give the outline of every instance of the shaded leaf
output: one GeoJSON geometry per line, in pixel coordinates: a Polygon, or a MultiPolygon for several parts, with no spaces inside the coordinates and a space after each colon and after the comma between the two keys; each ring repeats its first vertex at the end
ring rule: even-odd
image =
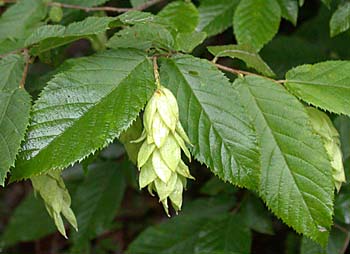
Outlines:
{"type": "Polygon", "coordinates": [[[334,228],[331,233],[330,235],[328,244],[326,248],[322,248],[321,246],[314,242],[304,237],[303,237],[301,245],[301,249],[300,254],[328,254],[343,253],[342,251],[344,244],[346,240],[346,233],[336,228],[334,228]]]}
{"type": "Polygon", "coordinates": [[[56,75],[44,89],[34,106],[32,116],[32,120],[27,137],[22,149],[21,158],[13,172],[13,180],[17,180],[48,171],[52,169],[63,169],[102,148],[119,136],[121,132],[127,129],[136,118],[155,88],[152,65],[146,55],[138,51],[132,50],[107,51],[88,57],[73,60],[70,69],[56,75]]]}
{"type": "Polygon", "coordinates": [[[39,25],[41,20],[46,16],[47,12],[46,6],[42,0],[20,0],[20,1],[7,9],[0,18],[0,41],[7,38],[11,38],[22,39],[26,37],[33,29],[39,25]]]}
{"type": "Polygon", "coordinates": [[[61,25],[48,25],[42,26],[36,29],[26,40],[25,45],[28,46],[34,44],[38,44],[31,52],[34,54],[38,54],[44,52],[53,48],[61,46],[82,38],[86,38],[93,35],[97,35],[109,29],[110,27],[110,23],[115,19],[111,17],[89,17],[82,21],[72,23],[66,27],[61,25]]]}
{"type": "Polygon", "coordinates": [[[278,0],[281,10],[281,14],[283,18],[287,19],[289,21],[294,25],[296,25],[297,21],[299,8],[298,4],[298,0],[278,0]]]}
{"type": "Polygon", "coordinates": [[[350,156],[350,131],[349,133],[350,127],[350,118],[347,116],[338,116],[338,117],[334,119],[334,124],[338,131],[340,135],[340,138],[343,157],[343,161],[346,161],[350,156]]]}
{"type": "Polygon", "coordinates": [[[102,233],[111,225],[113,218],[114,218],[122,200],[126,186],[124,177],[122,172],[124,168],[126,168],[127,163],[106,162],[90,165],[89,171],[85,180],[78,188],[73,198],[73,205],[77,218],[79,231],[73,234],[74,251],[79,249],[90,240],[102,233]]]}
{"type": "Polygon", "coordinates": [[[134,7],[134,8],[144,4],[148,2],[150,0],[130,0],[131,5],[134,7]]]}
{"type": "Polygon", "coordinates": [[[142,123],[140,117],[138,117],[134,123],[125,131],[120,135],[119,139],[123,144],[126,151],[130,160],[136,165],[137,164],[137,160],[138,152],[142,144],[143,143],[137,142],[139,143],[131,142],[138,139],[141,135],[143,127],[142,128],[142,123]]]}
{"type": "Polygon", "coordinates": [[[207,36],[205,32],[195,32],[191,33],[178,33],[176,37],[176,46],[177,50],[190,53],[191,51],[192,53],[193,49],[203,42],[207,36]]]}
{"type": "Polygon", "coordinates": [[[350,2],[346,2],[339,4],[339,5],[337,9],[333,14],[330,21],[330,33],[331,37],[335,36],[349,29],[350,27],[350,2]]]}
{"type": "Polygon", "coordinates": [[[278,31],[281,15],[281,10],[279,5],[276,0],[246,0],[240,2],[235,11],[233,21],[234,33],[237,40],[239,44],[246,44],[252,46],[258,52],[265,44],[271,40],[278,31]]]}
{"type": "Polygon", "coordinates": [[[17,206],[12,215],[9,222],[6,227],[0,239],[1,244],[4,244],[4,246],[10,246],[15,244],[19,242],[36,240],[49,234],[56,232],[55,226],[52,220],[49,216],[42,201],[34,197],[35,196],[31,193],[17,206]]]}
{"type": "Polygon", "coordinates": [[[217,253],[230,254],[236,251],[240,253],[249,253],[250,245],[250,234],[249,230],[238,216],[229,214],[223,211],[219,212],[213,204],[208,203],[203,206],[204,202],[198,200],[194,206],[190,204],[190,206],[184,209],[183,214],[154,227],[150,227],[140,234],[129,247],[128,253],[137,254],[149,254],[153,253],[162,254],[174,254],[191,253],[195,254],[210,253],[217,253]],[[218,211],[205,214],[200,211],[209,211],[213,209],[218,211]],[[186,214],[186,210],[192,210],[192,214],[186,214]],[[163,232],[175,232],[172,234],[167,234],[163,232]],[[237,241],[232,239],[241,239],[237,241]],[[205,208],[204,210],[199,210],[205,208]]]}
{"type": "Polygon", "coordinates": [[[257,187],[259,176],[259,151],[258,153],[255,137],[255,131],[237,98],[235,92],[223,74],[219,71],[210,62],[189,56],[179,55],[170,59],[163,59],[161,67],[161,74],[162,84],[167,86],[174,94],[177,98],[179,106],[181,122],[193,145],[191,151],[194,157],[199,161],[206,164],[211,170],[215,174],[225,181],[235,184],[253,189],[257,187]]]}
{"type": "Polygon", "coordinates": [[[285,85],[290,92],[306,102],[320,108],[339,114],[345,114],[350,115],[350,84],[349,80],[350,74],[350,61],[328,61],[312,65],[305,65],[299,66],[287,72],[286,77],[287,81],[285,85]]]}
{"type": "Polygon", "coordinates": [[[262,166],[261,171],[260,194],[270,209],[288,225],[294,228],[297,232],[302,233],[324,245],[327,241],[330,227],[332,223],[334,186],[332,179],[332,168],[326,151],[323,146],[321,138],[314,133],[303,105],[278,84],[264,78],[248,75],[245,79],[241,78],[235,80],[234,84],[251,117],[254,119],[261,147],[261,158],[262,166]]]}
{"type": "Polygon", "coordinates": [[[122,30],[111,37],[107,44],[108,47],[113,48],[127,48],[148,49],[153,47],[155,48],[172,49],[174,46],[174,40],[170,32],[164,26],[154,23],[147,23],[145,24],[137,24],[131,27],[128,27],[122,30]]]}
{"type": "Polygon", "coordinates": [[[282,79],[287,71],[296,66],[307,63],[314,63],[328,59],[326,52],[313,42],[310,42],[304,39],[296,37],[278,35],[268,44],[263,48],[260,54],[266,62],[268,62],[272,69],[277,73],[278,77],[282,79]]]}
{"type": "Polygon", "coordinates": [[[190,33],[194,31],[197,26],[199,19],[199,15],[197,10],[195,6],[190,2],[176,1],[171,3],[170,3],[163,8],[157,15],[167,21],[179,32],[186,33],[190,33]]]}
{"type": "Polygon", "coordinates": [[[212,36],[222,32],[231,26],[232,26],[232,19],[234,11],[240,0],[214,0],[216,1],[208,0],[202,0],[198,9],[199,13],[199,23],[196,30],[206,32],[208,36],[212,36]]]}
{"type": "Polygon", "coordinates": [[[273,228],[272,226],[272,222],[267,209],[259,199],[252,195],[247,194],[245,195],[249,195],[245,198],[244,198],[241,204],[240,213],[245,222],[249,227],[257,232],[264,234],[270,234],[270,235],[274,234],[273,228]]]}

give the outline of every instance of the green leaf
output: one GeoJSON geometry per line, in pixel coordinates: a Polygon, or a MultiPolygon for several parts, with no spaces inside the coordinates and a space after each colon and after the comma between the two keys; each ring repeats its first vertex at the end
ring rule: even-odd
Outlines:
{"type": "Polygon", "coordinates": [[[167,86],[177,98],[179,106],[181,122],[193,145],[191,151],[194,157],[199,161],[206,164],[214,174],[218,175],[222,179],[235,184],[253,189],[257,187],[259,179],[259,154],[257,147],[255,136],[255,131],[237,98],[237,95],[229,83],[226,77],[212,64],[208,61],[188,56],[179,55],[170,59],[163,59],[161,67],[161,75],[162,84],[167,86]]]}
{"type": "Polygon", "coordinates": [[[110,23],[116,19],[109,17],[89,17],[84,20],[79,22],[72,23],[66,27],[59,25],[50,25],[42,26],[36,29],[27,39],[25,43],[26,46],[29,46],[33,44],[39,44],[30,52],[36,55],[56,47],[58,47],[69,43],[82,38],[86,38],[90,36],[99,34],[109,29],[110,27],[110,23]]]}
{"type": "Polygon", "coordinates": [[[151,254],[155,253],[160,254],[178,254],[189,253],[193,254],[212,253],[221,252],[219,253],[230,254],[233,252],[242,253],[249,253],[250,249],[251,237],[249,230],[237,215],[224,214],[215,218],[201,218],[189,216],[180,216],[170,220],[165,223],[147,229],[136,238],[128,248],[128,253],[137,254],[151,254]],[[171,234],[167,234],[163,232],[174,232],[171,234]]]}
{"type": "Polygon", "coordinates": [[[271,40],[278,31],[281,15],[281,8],[276,0],[246,0],[240,2],[235,11],[234,17],[233,21],[234,33],[239,44],[244,44],[251,45],[258,52],[265,44],[271,40]]]}
{"type": "Polygon", "coordinates": [[[23,146],[20,160],[13,171],[13,180],[18,180],[42,173],[52,169],[63,169],[102,148],[119,136],[122,131],[126,130],[136,118],[146,102],[153,93],[155,86],[152,63],[142,52],[134,50],[113,50],[71,61],[71,68],[55,76],[44,89],[34,106],[32,114],[32,121],[28,131],[27,139],[23,146]]]}
{"type": "Polygon", "coordinates": [[[250,230],[240,216],[231,214],[227,214],[229,215],[219,216],[205,224],[200,230],[199,235],[198,242],[195,247],[195,253],[200,253],[207,252],[211,253],[215,251],[221,251],[228,254],[233,252],[242,253],[250,253],[251,245],[251,238],[252,238],[250,230]]]}
{"type": "Polygon", "coordinates": [[[21,142],[23,141],[25,132],[29,121],[29,113],[31,104],[29,94],[23,89],[19,88],[10,92],[6,91],[0,91],[0,163],[0,185],[4,186],[6,176],[9,171],[10,167],[13,167],[15,163],[15,160],[19,150],[21,142]]]}
{"type": "Polygon", "coordinates": [[[245,62],[246,63],[248,67],[251,67],[255,69],[259,72],[267,76],[274,76],[275,74],[259,55],[253,48],[247,45],[224,45],[222,46],[212,46],[208,47],[209,52],[213,54],[214,56],[219,57],[226,57],[237,58],[245,62]]]}
{"type": "Polygon", "coordinates": [[[311,241],[307,238],[303,237],[301,244],[301,249],[300,254],[328,254],[343,253],[342,249],[343,251],[344,244],[347,240],[346,241],[347,234],[339,229],[333,228],[329,238],[329,240],[328,244],[326,248],[322,248],[321,246],[316,243],[311,241]]]}
{"type": "Polygon", "coordinates": [[[178,32],[185,33],[190,33],[194,31],[198,24],[199,18],[198,10],[196,8],[191,2],[176,1],[169,4],[164,7],[158,14],[158,16],[163,18],[169,22],[178,32]]]}
{"type": "Polygon", "coordinates": [[[244,198],[241,204],[240,213],[243,219],[249,227],[257,232],[264,234],[268,234],[273,235],[274,233],[272,225],[272,222],[267,209],[266,208],[260,200],[254,196],[250,194],[245,194],[250,196],[248,196],[244,198]]]}
{"type": "Polygon", "coordinates": [[[193,51],[195,47],[196,47],[204,41],[207,36],[208,35],[204,32],[194,32],[192,33],[178,33],[176,37],[176,46],[177,50],[189,53],[193,51]]]}
{"type": "Polygon", "coordinates": [[[132,48],[143,49],[141,50],[152,48],[173,49],[174,45],[174,40],[170,32],[164,26],[154,23],[148,23],[144,24],[137,24],[131,27],[126,28],[117,33],[108,41],[107,46],[111,48],[132,48]]]}
{"type": "Polygon", "coordinates": [[[133,8],[140,6],[148,2],[150,0],[130,0],[130,2],[133,8]]]}
{"type": "Polygon", "coordinates": [[[346,2],[339,4],[339,5],[337,9],[333,14],[330,21],[330,33],[331,37],[333,37],[343,32],[344,32],[350,28],[350,2],[346,2]]]}
{"type": "Polygon", "coordinates": [[[133,25],[138,24],[151,23],[164,24],[164,22],[163,18],[157,16],[151,13],[139,11],[132,10],[134,11],[129,11],[118,16],[117,19],[119,21],[124,25],[133,25]]]}
{"type": "MultiPolygon", "coordinates": [[[[334,124],[338,131],[340,135],[340,140],[343,157],[343,161],[346,161],[350,156],[350,131],[349,133],[350,125],[350,118],[346,116],[341,115],[334,119],[334,124]]],[[[350,221],[350,216],[349,219],[350,221]]]]}
{"type": "Polygon", "coordinates": [[[287,81],[285,85],[289,91],[304,101],[315,106],[338,114],[345,114],[350,115],[350,84],[349,80],[350,76],[350,61],[328,61],[312,65],[305,65],[299,66],[287,72],[286,77],[287,81]]]}
{"type": "Polygon", "coordinates": [[[17,55],[10,55],[0,60],[0,185],[4,186],[6,176],[10,168],[14,166],[16,157],[20,148],[20,145],[24,138],[25,133],[29,120],[29,113],[31,105],[31,100],[29,94],[23,89],[19,87],[21,81],[24,68],[24,62],[23,58],[17,55]]]}
{"type": "Polygon", "coordinates": [[[35,27],[39,25],[41,20],[45,17],[47,13],[47,9],[45,5],[42,0],[20,0],[20,1],[7,9],[4,13],[0,18],[0,41],[7,38],[11,38],[22,39],[26,37],[35,27]]]}
{"type": "Polygon", "coordinates": [[[239,93],[239,97],[245,104],[250,116],[254,119],[261,147],[261,173],[260,194],[270,209],[288,225],[292,227],[297,231],[323,244],[327,242],[330,227],[332,223],[334,186],[332,179],[332,168],[327,153],[324,148],[320,137],[315,134],[312,128],[306,111],[302,104],[285,90],[282,86],[270,80],[254,76],[248,76],[244,78],[235,79],[234,86],[239,93]]]}
{"type": "Polygon", "coordinates": [[[20,87],[20,83],[22,78],[22,74],[24,69],[24,60],[22,56],[12,54],[5,57],[0,60],[0,91],[11,91],[15,90],[20,87]]]}
{"type": "Polygon", "coordinates": [[[216,1],[208,0],[202,0],[198,9],[199,13],[199,23],[196,30],[206,32],[208,36],[212,36],[218,34],[222,32],[231,26],[232,26],[232,19],[234,11],[238,4],[240,0],[214,0],[216,1]]]}
{"type": "Polygon", "coordinates": [[[280,5],[282,17],[286,19],[291,22],[295,27],[297,23],[297,21],[299,8],[297,0],[278,0],[279,5],[280,5]]]}
{"type": "Polygon", "coordinates": [[[74,209],[77,217],[79,231],[73,233],[73,241],[74,245],[73,249],[78,249],[90,240],[103,233],[112,222],[114,218],[122,200],[126,186],[124,176],[123,178],[122,169],[131,169],[127,167],[128,163],[104,162],[92,165],[89,167],[89,171],[85,180],[78,188],[73,198],[74,209]]]}
{"type": "Polygon", "coordinates": [[[17,50],[18,50],[24,46],[24,39],[20,39],[8,38],[6,39],[0,40],[0,54],[2,55],[8,53],[13,52],[17,50]]]}
{"type": "Polygon", "coordinates": [[[330,8],[330,4],[331,4],[333,0],[321,0],[321,2],[322,2],[329,8],[330,8]]]}
{"type": "Polygon", "coordinates": [[[3,244],[6,247],[11,246],[19,242],[36,240],[41,238],[52,233],[56,232],[55,226],[52,220],[49,216],[46,210],[42,201],[38,199],[31,193],[16,207],[0,239],[0,243],[3,248],[3,244]]]}
{"type": "Polygon", "coordinates": [[[130,160],[136,165],[137,163],[137,158],[139,150],[142,144],[141,142],[136,143],[131,141],[137,140],[140,136],[141,136],[143,127],[142,128],[142,123],[140,117],[138,117],[129,128],[120,135],[119,139],[123,144],[126,151],[130,160]]]}
{"type": "Polygon", "coordinates": [[[279,35],[274,38],[270,43],[263,48],[260,54],[266,62],[268,62],[272,69],[277,73],[279,78],[284,78],[286,72],[292,68],[302,64],[309,63],[314,63],[328,59],[328,55],[314,43],[301,38],[288,36],[283,36],[279,35]]]}
{"type": "Polygon", "coordinates": [[[34,189],[36,193],[39,193],[43,200],[48,213],[52,217],[59,232],[67,239],[64,223],[62,218],[62,214],[66,218],[69,223],[78,231],[77,222],[74,214],[70,207],[71,205],[71,200],[70,195],[67,189],[61,176],[61,171],[52,171],[45,174],[38,176],[32,177],[31,180],[34,189]]]}

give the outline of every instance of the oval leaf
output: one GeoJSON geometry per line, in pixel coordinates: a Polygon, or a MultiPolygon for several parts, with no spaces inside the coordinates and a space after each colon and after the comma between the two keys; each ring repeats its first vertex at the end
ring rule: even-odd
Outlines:
{"type": "Polygon", "coordinates": [[[320,108],[339,114],[343,114],[350,115],[350,61],[328,61],[312,65],[305,65],[299,66],[287,72],[286,77],[287,81],[286,84],[287,89],[299,98],[308,103],[320,108]]]}
{"type": "Polygon", "coordinates": [[[237,40],[239,44],[246,44],[251,46],[258,51],[268,42],[274,37],[278,30],[281,16],[281,10],[279,5],[276,0],[244,0],[239,3],[235,12],[233,21],[234,31],[237,40]]]}
{"type": "Polygon", "coordinates": [[[314,133],[307,114],[302,104],[277,83],[260,77],[248,76],[249,77],[236,79],[234,85],[240,94],[240,98],[245,104],[249,113],[254,118],[261,147],[261,160],[262,164],[261,173],[260,193],[269,208],[288,225],[293,227],[297,232],[302,233],[324,245],[327,241],[330,227],[332,223],[334,187],[332,179],[332,168],[326,151],[323,146],[321,138],[314,133]]]}
{"type": "Polygon", "coordinates": [[[138,51],[132,50],[115,50],[76,60],[72,62],[70,69],[55,76],[44,89],[34,106],[32,116],[32,120],[26,140],[21,153],[22,160],[18,162],[13,173],[13,180],[25,178],[44,172],[50,169],[62,169],[82,159],[111,142],[123,131],[127,129],[136,118],[146,102],[152,94],[155,88],[152,65],[146,55],[138,51]]]}

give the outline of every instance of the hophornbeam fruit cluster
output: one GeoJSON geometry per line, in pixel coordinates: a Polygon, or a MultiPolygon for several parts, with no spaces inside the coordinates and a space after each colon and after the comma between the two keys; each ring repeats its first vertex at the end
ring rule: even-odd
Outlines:
{"type": "Polygon", "coordinates": [[[189,170],[181,158],[181,149],[189,159],[191,159],[189,151],[185,145],[190,143],[189,139],[182,126],[179,120],[179,114],[178,105],[176,99],[170,90],[158,84],[158,87],[154,94],[147,104],[144,113],[143,119],[144,129],[140,138],[134,142],[143,142],[138,153],[137,164],[140,171],[139,180],[140,189],[146,187],[152,196],[154,191],[158,194],[160,202],[162,202],[164,209],[169,217],[168,204],[168,199],[170,200],[173,207],[176,212],[181,211],[182,201],[182,195],[183,191],[186,187],[187,178],[194,179],[190,174],[189,170]]]}
{"type": "Polygon", "coordinates": [[[307,111],[310,117],[312,126],[316,133],[322,138],[324,146],[331,160],[331,164],[333,169],[333,178],[336,189],[339,191],[341,187],[342,183],[346,181],[345,176],[343,164],[342,155],[340,144],[339,135],[337,131],[333,126],[332,122],[326,114],[317,109],[311,107],[307,107],[307,111]]]}

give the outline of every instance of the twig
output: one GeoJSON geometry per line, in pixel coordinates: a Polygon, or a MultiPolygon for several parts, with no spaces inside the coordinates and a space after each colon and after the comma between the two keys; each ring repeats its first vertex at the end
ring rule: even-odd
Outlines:
{"type": "Polygon", "coordinates": [[[252,75],[262,77],[270,80],[276,83],[284,83],[287,81],[283,80],[276,80],[269,78],[265,76],[250,72],[237,69],[228,67],[220,64],[215,63],[215,66],[220,69],[234,74],[237,75],[252,75]]]}
{"type": "Polygon", "coordinates": [[[340,253],[343,254],[345,253],[349,245],[350,238],[350,234],[348,232],[346,235],[346,240],[345,238],[344,244],[342,248],[340,253]]]}
{"type": "Polygon", "coordinates": [[[334,224],[334,228],[335,227],[344,233],[349,233],[349,231],[345,228],[342,226],[338,224],[334,224]]]}
{"type": "Polygon", "coordinates": [[[30,57],[28,51],[28,49],[24,49],[23,52],[25,60],[25,67],[23,72],[22,77],[20,84],[20,88],[21,88],[25,89],[24,88],[25,83],[29,68],[30,61],[30,57]]]}
{"type": "Polygon", "coordinates": [[[154,74],[156,82],[157,88],[160,88],[161,87],[160,80],[159,72],[158,71],[157,56],[153,56],[153,66],[154,74]]]}
{"type": "Polygon", "coordinates": [[[23,48],[20,48],[22,49],[17,49],[7,53],[0,55],[0,59],[12,54],[14,54],[22,52],[27,49],[23,48]]]}
{"type": "Polygon", "coordinates": [[[57,7],[73,9],[82,10],[86,12],[97,11],[106,11],[113,12],[122,13],[134,10],[138,10],[140,11],[148,8],[154,5],[163,1],[164,0],[153,0],[146,2],[146,3],[135,8],[120,8],[107,6],[95,7],[87,7],[76,5],[66,4],[55,2],[48,2],[47,5],[51,6],[55,6],[57,7]]]}
{"type": "Polygon", "coordinates": [[[346,252],[346,251],[349,245],[350,239],[350,235],[349,230],[342,226],[338,224],[334,224],[334,227],[338,229],[344,233],[346,234],[346,238],[345,238],[343,246],[340,252],[338,253],[343,254],[346,252]]]}

